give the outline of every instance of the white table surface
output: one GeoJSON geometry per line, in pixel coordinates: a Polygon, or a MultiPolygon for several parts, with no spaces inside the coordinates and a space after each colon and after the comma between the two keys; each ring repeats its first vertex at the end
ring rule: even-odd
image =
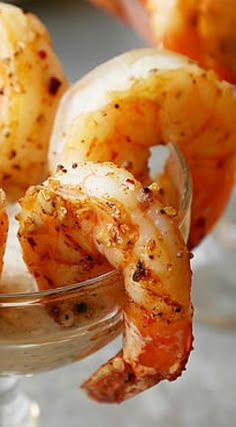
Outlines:
{"type": "MultiPolygon", "coordinates": [[[[236,349],[236,335],[234,331],[219,330],[195,324],[194,330],[195,340],[195,348],[190,358],[186,371],[181,378],[173,383],[164,383],[121,405],[100,405],[89,400],[79,389],[80,382],[87,377],[100,362],[105,361],[107,356],[111,356],[119,344],[117,341],[84,361],[47,373],[24,379],[22,383],[24,390],[30,393],[32,397],[38,401],[41,407],[40,427],[109,427],[155,427],[236,427],[236,375],[235,371],[236,349]]],[[[35,12],[47,25],[53,40],[55,49],[63,64],[69,80],[73,82],[96,65],[115,55],[127,50],[145,45],[130,29],[110,17],[79,0],[48,0],[22,1],[28,10],[35,12]]]]}

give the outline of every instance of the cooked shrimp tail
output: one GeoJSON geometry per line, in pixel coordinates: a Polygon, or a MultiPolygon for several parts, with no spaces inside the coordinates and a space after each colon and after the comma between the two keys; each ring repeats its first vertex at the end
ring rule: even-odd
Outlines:
{"type": "Polygon", "coordinates": [[[148,374],[148,369],[143,369],[139,372],[138,366],[134,366],[130,363],[125,361],[122,350],[118,354],[103,365],[86,381],[81,386],[87,393],[89,397],[97,401],[107,403],[120,403],[145,390],[159,383],[163,378],[160,374],[151,372],[152,368],[148,374]]]}
{"type": "Polygon", "coordinates": [[[40,186],[31,187],[21,201],[21,211],[18,217],[20,223],[19,236],[23,249],[25,261],[41,287],[41,264],[37,271],[37,265],[44,256],[47,260],[48,270],[55,267],[51,261],[53,252],[61,248],[60,256],[57,260],[61,275],[66,274],[73,252],[97,260],[100,253],[101,259],[120,272],[123,276],[125,289],[123,340],[123,350],[82,385],[95,400],[110,402],[120,402],[148,388],[163,379],[175,379],[184,370],[192,345],[192,309],[190,297],[191,272],[190,267],[190,257],[179,229],[174,210],[168,209],[159,200],[159,192],[154,185],[144,189],[131,173],[108,162],[101,163],[85,162],[61,169],[55,176],[51,177],[40,186]],[[54,240],[47,238],[47,246],[40,244],[51,229],[57,230],[54,240]]]}
{"type": "MultiPolygon", "coordinates": [[[[157,384],[164,379],[171,381],[175,380],[182,372],[185,369],[192,346],[192,341],[191,316],[188,314],[185,319],[182,319],[182,324],[176,319],[169,320],[165,318],[164,322],[159,322],[154,328],[149,319],[145,319],[148,324],[143,327],[149,327],[153,334],[157,334],[154,339],[147,335],[141,336],[137,330],[127,324],[127,332],[130,329],[128,341],[123,344],[124,348],[128,346],[130,354],[128,357],[121,351],[98,369],[92,376],[81,385],[81,388],[85,390],[89,397],[99,402],[110,403],[120,403],[157,384]],[[140,353],[136,359],[131,360],[132,354],[131,347],[136,345],[140,346],[140,353]],[[164,325],[169,321],[173,325],[171,326],[164,325]]],[[[161,311],[159,316],[166,316],[161,311]]],[[[178,312],[178,307],[174,309],[178,312]]]]}

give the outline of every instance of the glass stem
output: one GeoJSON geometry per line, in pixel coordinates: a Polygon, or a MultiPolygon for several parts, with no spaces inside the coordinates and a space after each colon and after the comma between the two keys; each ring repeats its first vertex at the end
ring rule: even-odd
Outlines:
{"type": "Polygon", "coordinates": [[[10,377],[0,377],[0,427],[35,427],[39,413],[39,410],[36,403],[32,402],[25,394],[21,392],[20,386],[20,381],[19,377],[14,376],[10,377]]]}

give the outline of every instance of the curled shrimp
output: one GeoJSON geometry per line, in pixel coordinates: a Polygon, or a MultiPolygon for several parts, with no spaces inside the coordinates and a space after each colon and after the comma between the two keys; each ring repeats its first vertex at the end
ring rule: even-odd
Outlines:
{"type": "Polygon", "coordinates": [[[56,56],[53,51],[48,32],[42,23],[32,14],[23,12],[20,8],[8,4],[0,3],[0,32],[1,36],[0,49],[0,147],[1,154],[0,161],[0,185],[5,191],[9,200],[15,199],[22,195],[28,186],[41,181],[47,177],[47,155],[49,138],[55,113],[59,100],[67,85],[63,70],[56,56]]]}
{"type": "Polygon", "coordinates": [[[6,244],[8,231],[8,217],[6,211],[6,199],[4,191],[0,188],[0,275],[1,275],[3,267],[3,262],[6,244]]]}
{"type": "Polygon", "coordinates": [[[143,36],[147,39],[149,43],[155,44],[162,43],[168,49],[184,54],[200,63],[204,68],[213,69],[223,78],[236,84],[236,13],[234,0],[131,0],[117,0],[114,8],[112,0],[91,0],[91,2],[110,11],[115,15],[121,17],[130,24],[143,36]]]}
{"type": "Polygon", "coordinates": [[[233,184],[233,160],[236,148],[235,136],[236,128],[236,98],[233,86],[225,82],[220,82],[212,71],[207,72],[185,57],[159,48],[160,49],[142,49],[129,52],[117,57],[98,67],[72,86],[64,95],[59,105],[49,148],[49,167],[52,174],[59,163],[65,165],[78,161],[113,161],[119,166],[127,168],[144,186],[150,183],[148,164],[151,146],[173,142],[178,145],[185,157],[192,174],[193,184],[193,198],[191,227],[188,247],[195,247],[213,226],[221,214],[228,200],[233,184]]]}
{"type": "MultiPolygon", "coordinates": [[[[40,234],[45,232],[45,228],[57,230],[57,239],[46,238],[51,251],[44,254],[49,265],[52,258],[52,251],[58,251],[58,242],[64,242],[70,249],[63,250],[64,264],[62,273],[67,274],[71,253],[80,251],[96,259],[98,253],[123,275],[125,289],[123,347],[122,351],[104,365],[82,385],[90,397],[102,402],[120,402],[150,387],[163,379],[174,380],[184,370],[192,345],[192,310],[190,297],[191,272],[188,252],[174,216],[169,214],[167,209],[159,200],[156,186],[143,189],[141,184],[127,171],[108,162],[101,163],[85,162],[62,170],[41,185],[30,188],[21,201],[21,211],[17,217],[20,223],[19,236],[23,248],[25,261],[35,275],[35,253],[39,261],[45,246],[40,234]]],[[[36,279],[41,286],[41,278],[36,274],[36,279]]],[[[40,264],[39,272],[43,272],[40,264]]]]}

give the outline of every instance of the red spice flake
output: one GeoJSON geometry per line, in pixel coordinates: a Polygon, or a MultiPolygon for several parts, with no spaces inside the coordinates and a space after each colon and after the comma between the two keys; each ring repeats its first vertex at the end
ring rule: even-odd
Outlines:
{"type": "Polygon", "coordinates": [[[127,178],[126,181],[127,183],[132,184],[134,185],[135,183],[135,181],[129,178],[127,178]]]}
{"type": "Polygon", "coordinates": [[[198,12],[194,12],[196,13],[192,13],[192,16],[190,16],[190,25],[193,25],[191,26],[196,27],[198,24],[199,20],[199,16],[198,12]]]}
{"type": "Polygon", "coordinates": [[[48,90],[51,95],[56,95],[62,83],[61,80],[60,80],[56,77],[51,77],[50,81],[49,82],[49,86],[48,90]]]}
{"type": "Polygon", "coordinates": [[[43,275],[44,279],[48,282],[50,288],[55,286],[54,285],[54,284],[52,280],[50,279],[52,278],[50,278],[45,275],[44,277],[43,275]]]}
{"type": "Polygon", "coordinates": [[[143,187],[142,190],[144,194],[148,194],[152,193],[151,189],[148,187],[143,187]]]}
{"type": "Polygon", "coordinates": [[[54,316],[58,317],[60,313],[60,311],[59,307],[55,306],[53,306],[51,311],[54,316]]]}
{"type": "Polygon", "coordinates": [[[29,244],[32,248],[36,247],[37,245],[36,241],[31,237],[28,237],[27,240],[29,244]]]}
{"type": "Polygon", "coordinates": [[[45,59],[47,56],[47,52],[44,50],[40,50],[39,49],[38,54],[41,59],[45,59]]]}
{"type": "Polygon", "coordinates": [[[11,178],[11,174],[4,174],[2,178],[3,181],[9,180],[11,178]]]}
{"type": "Polygon", "coordinates": [[[9,159],[14,159],[12,158],[16,157],[16,153],[17,155],[16,150],[15,151],[14,149],[10,151],[9,155],[9,159]]]}
{"type": "Polygon", "coordinates": [[[21,166],[17,164],[12,165],[12,169],[13,168],[16,170],[21,170],[21,166]]]}
{"type": "Polygon", "coordinates": [[[206,219],[203,217],[199,217],[195,224],[196,227],[199,228],[204,228],[206,225],[206,219]]]}
{"type": "Polygon", "coordinates": [[[223,160],[219,160],[216,165],[216,167],[220,169],[224,167],[224,161],[223,160]]]}

